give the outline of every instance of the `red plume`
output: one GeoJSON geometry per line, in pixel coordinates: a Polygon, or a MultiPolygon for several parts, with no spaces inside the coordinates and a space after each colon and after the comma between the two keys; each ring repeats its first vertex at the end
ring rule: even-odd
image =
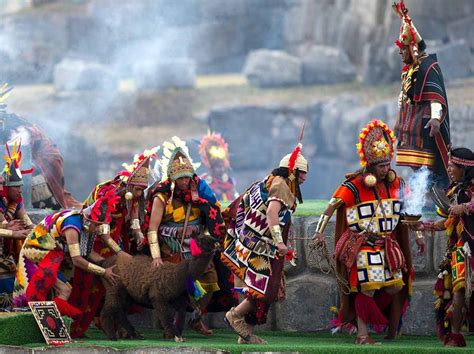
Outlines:
{"type": "Polygon", "coordinates": [[[302,146],[300,142],[295,149],[293,151],[290,156],[288,166],[289,172],[291,172],[294,170],[298,156],[298,155],[301,151],[301,148],[302,146]]]}

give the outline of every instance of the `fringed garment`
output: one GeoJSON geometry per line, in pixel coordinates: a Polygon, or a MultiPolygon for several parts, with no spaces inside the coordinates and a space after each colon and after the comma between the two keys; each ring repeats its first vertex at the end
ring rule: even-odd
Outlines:
{"type": "Polygon", "coordinates": [[[432,169],[439,175],[447,178],[448,148],[450,140],[449,111],[443,76],[434,53],[424,58],[420,64],[412,67],[402,73],[402,88],[400,98],[400,107],[399,116],[394,131],[398,139],[396,165],[417,167],[426,166],[432,169]],[[443,109],[441,120],[440,132],[434,137],[429,137],[430,129],[423,128],[431,118],[431,100],[441,103],[443,109]]]}
{"type": "Polygon", "coordinates": [[[472,273],[474,270],[474,262],[472,253],[474,250],[474,218],[472,213],[474,212],[474,200],[473,198],[474,186],[471,185],[467,186],[460,184],[452,184],[448,190],[447,195],[450,200],[450,205],[457,205],[463,203],[467,203],[469,214],[465,214],[461,216],[449,215],[444,224],[446,228],[447,244],[445,255],[439,266],[438,278],[436,282],[434,291],[438,298],[435,304],[438,337],[442,338],[450,332],[450,326],[449,319],[451,311],[453,294],[456,292],[465,292],[466,300],[470,304],[466,318],[469,331],[474,331],[474,301],[471,295],[473,282],[472,273]]]}
{"type": "Polygon", "coordinates": [[[268,225],[266,213],[269,203],[274,200],[281,202],[282,206],[279,215],[280,224],[283,230],[283,240],[286,244],[291,220],[291,214],[295,209],[296,205],[295,198],[288,186],[285,178],[271,175],[262,181],[254,183],[244,194],[241,198],[236,200],[235,205],[230,205],[236,210],[228,225],[224,246],[224,251],[221,258],[224,262],[244,284],[242,284],[243,290],[248,298],[256,304],[256,313],[249,316],[255,318],[246,320],[255,324],[263,324],[266,320],[266,315],[269,308],[268,304],[284,299],[284,276],[283,272],[284,258],[277,256],[276,247],[271,235],[268,225]]]}
{"type": "Polygon", "coordinates": [[[335,254],[338,272],[341,277],[346,279],[350,287],[346,290],[343,284],[339,284],[341,306],[338,319],[334,324],[339,329],[346,325],[350,326],[355,324],[357,315],[367,319],[372,324],[376,330],[382,330],[388,323],[390,336],[394,336],[401,322],[401,317],[408,305],[413,275],[411,256],[407,228],[399,222],[405,189],[405,185],[402,179],[397,177],[392,183],[386,182],[378,182],[375,188],[369,188],[365,186],[362,175],[358,175],[345,181],[335,192],[333,197],[343,199],[344,205],[337,210],[335,244],[335,254]],[[403,286],[402,290],[393,296],[388,295],[383,288],[388,286],[403,286]],[[374,301],[363,296],[359,291],[371,291],[375,291],[374,301]],[[369,310],[367,306],[368,301],[373,307],[370,312],[357,314],[357,308],[369,310]],[[379,316],[369,317],[375,312],[380,312],[379,316]]]}
{"type": "MultiPolygon", "coordinates": [[[[69,302],[74,306],[82,311],[82,315],[74,320],[71,326],[71,336],[75,338],[81,338],[89,327],[97,313],[105,293],[100,277],[86,271],[80,268],[76,267],[74,271],[74,277],[73,290],[69,302]]],[[[129,228],[130,222],[127,218],[129,214],[130,204],[127,208],[127,202],[121,197],[120,205],[112,215],[112,220],[110,224],[110,236],[124,251],[130,252],[132,242],[130,236],[129,228]]],[[[119,177],[99,184],[92,191],[85,201],[83,207],[87,207],[93,204],[96,200],[112,191],[118,192],[120,188],[125,188],[119,177]]],[[[100,238],[96,238],[93,250],[103,257],[111,257],[114,253],[100,238]]]]}
{"type": "Polygon", "coordinates": [[[85,257],[91,252],[95,236],[83,233],[82,224],[82,217],[78,211],[68,210],[65,210],[48,216],[34,228],[25,240],[20,255],[14,288],[13,301],[14,307],[26,307],[28,301],[44,301],[58,278],[67,284],[67,279],[71,277],[72,273],[72,263],[70,259],[66,240],[64,236],[64,232],[69,229],[75,229],[80,235],[79,239],[81,255],[85,257]]]}
{"type": "MultiPolygon", "coordinates": [[[[190,245],[192,238],[198,237],[206,229],[217,241],[222,243],[222,237],[221,233],[224,226],[221,210],[213,191],[206,182],[195,175],[191,182],[192,186],[191,190],[181,191],[177,190],[171,191],[171,183],[167,181],[154,183],[147,196],[147,204],[144,228],[147,232],[154,199],[159,198],[166,207],[158,231],[161,254],[163,261],[179,263],[183,260],[191,258],[191,252],[190,245]],[[190,210],[185,234],[184,227],[188,206],[190,210]]],[[[220,261],[218,254],[206,271],[198,280],[205,291],[213,294],[212,299],[207,307],[208,311],[217,312],[229,309],[235,302],[231,289],[231,285],[229,281],[230,273],[220,261]]]]}

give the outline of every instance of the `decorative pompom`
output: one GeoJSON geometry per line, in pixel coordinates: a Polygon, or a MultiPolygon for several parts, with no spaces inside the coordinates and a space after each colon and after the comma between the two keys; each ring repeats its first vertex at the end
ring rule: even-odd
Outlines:
{"type": "Polygon", "coordinates": [[[195,239],[192,239],[190,245],[190,247],[191,253],[193,257],[199,256],[202,252],[201,248],[199,247],[195,239]]]}

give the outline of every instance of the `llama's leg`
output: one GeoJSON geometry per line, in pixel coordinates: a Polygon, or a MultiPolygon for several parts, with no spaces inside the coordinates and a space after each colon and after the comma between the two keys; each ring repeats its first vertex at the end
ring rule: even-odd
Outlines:
{"type": "Polygon", "coordinates": [[[122,288],[118,289],[118,296],[119,306],[121,310],[120,312],[117,312],[116,321],[117,325],[125,330],[125,338],[132,339],[143,339],[143,335],[137,333],[136,329],[133,326],[128,319],[128,312],[129,304],[133,301],[128,295],[126,289],[122,287],[122,288]]]}
{"type": "Polygon", "coordinates": [[[119,313],[124,310],[120,307],[121,303],[119,296],[119,292],[117,288],[110,286],[106,286],[105,302],[101,312],[100,319],[102,328],[106,335],[110,340],[117,340],[117,337],[114,324],[117,320],[119,313]]]}
{"type": "Polygon", "coordinates": [[[171,334],[174,338],[176,342],[182,342],[183,339],[178,332],[173,322],[174,308],[166,302],[157,300],[152,300],[153,308],[155,309],[155,313],[158,317],[161,324],[166,334],[171,334]]]}

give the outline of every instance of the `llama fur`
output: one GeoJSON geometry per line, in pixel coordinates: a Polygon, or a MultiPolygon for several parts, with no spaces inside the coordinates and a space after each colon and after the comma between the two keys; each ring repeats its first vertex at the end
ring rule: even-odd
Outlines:
{"type": "Polygon", "coordinates": [[[128,338],[139,338],[140,336],[127,318],[128,307],[133,303],[137,303],[145,307],[153,308],[155,315],[164,329],[166,334],[170,334],[178,341],[182,341],[182,328],[177,328],[173,322],[175,312],[178,311],[178,315],[184,317],[189,301],[186,289],[186,280],[189,275],[196,280],[205,272],[213,258],[214,253],[218,245],[210,235],[203,235],[196,240],[202,253],[178,264],[166,263],[158,267],[152,266],[152,258],[142,255],[131,257],[122,256],[110,257],[101,262],[103,267],[117,266],[112,270],[120,277],[115,284],[102,280],[106,291],[104,305],[100,316],[103,329],[109,339],[117,340],[113,322],[120,324],[126,330],[128,338]]]}

